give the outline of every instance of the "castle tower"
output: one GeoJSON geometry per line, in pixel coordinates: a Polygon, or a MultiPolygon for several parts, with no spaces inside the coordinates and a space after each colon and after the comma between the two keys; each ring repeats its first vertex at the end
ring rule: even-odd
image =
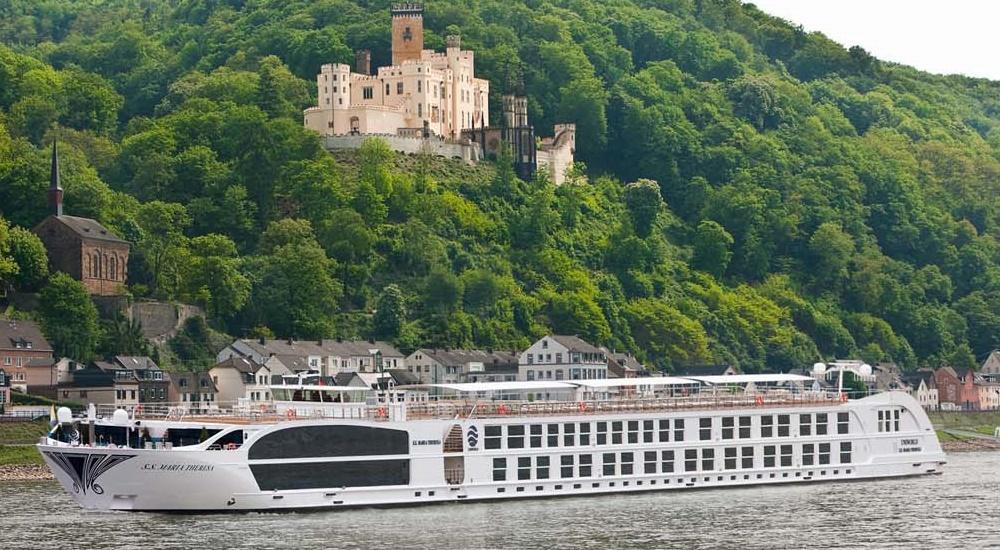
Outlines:
{"type": "Polygon", "coordinates": [[[48,191],[48,204],[51,215],[58,216],[63,216],[63,190],[61,186],[57,144],[56,140],[53,140],[53,145],[51,159],[50,185],[48,191]]]}
{"type": "Polygon", "coordinates": [[[505,127],[510,128],[517,126],[515,119],[515,96],[510,94],[502,96],[503,117],[505,127]]]}
{"type": "Polygon", "coordinates": [[[420,60],[423,47],[423,5],[415,3],[392,4],[391,10],[392,22],[392,65],[398,65],[407,60],[420,60]]]}
{"type": "Polygon", "coordinates": [[[362,49],[355,52],[355,72],[364,75],[371,75],[371,51],[367,49],[362,49]]]}

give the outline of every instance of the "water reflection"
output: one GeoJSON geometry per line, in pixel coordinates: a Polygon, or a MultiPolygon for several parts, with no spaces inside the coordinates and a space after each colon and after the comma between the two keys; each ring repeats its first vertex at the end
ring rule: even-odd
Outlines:
{"type": "Polygon", "coordinates": [[[224,515],[173,515],[82,511],[54,482],[0,483],[0,548],[139,548],[143,549],[230,548],[538,548],[746,548],[1000,548],[1000,453],[951,454],[945,475],[879,482],[827,483],[798,486],[674,492],[615,496],[585,497],[312,513],[224,515]]]}

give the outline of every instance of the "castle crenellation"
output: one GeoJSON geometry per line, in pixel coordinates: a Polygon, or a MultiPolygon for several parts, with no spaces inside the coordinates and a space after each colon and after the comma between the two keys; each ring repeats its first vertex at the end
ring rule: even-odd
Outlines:
{"type": "MultiPolygon", "coordinates": [[[[455,33],[446,37],[446,50],[442,52],[424,49],[423,34],[423,6],[417,3],[392,4],[392,64],[372,70],[370,51],[358,50],[355,55],[355,67],[340,63],[322,64],[316,80],[318,105],[304,110],[304,125],[326,137],[347,136],[396,136],[407,140],[388,140],[391,147],[404,152],[412,152],[412,138],[436,138],[454,144],[450,147],[439,144],[425,149],[447,156],[454,156],[472,162],[497,153],[499,145],[488,143],[484,130],[503,137],[496,142],[516,143],[521,152],[515,164],[523,178],[531,178],[539,166],[546,167],[554,182],[560,185],[567,167],[572,164],[575,139],[559,139],[560,135],[575,135],[575,125],[557,125],[555,137],[536,152],[534,130],[528,125],[526,97],[504,96],[505,117],[501,127],[490,127],[489,104],[490,82],[475,76],[475,56],[473,50],[461,50],[461,37],[455,33]]],[[[327,147],[352,147],[359,139],[325,139],[327,147]]]]}

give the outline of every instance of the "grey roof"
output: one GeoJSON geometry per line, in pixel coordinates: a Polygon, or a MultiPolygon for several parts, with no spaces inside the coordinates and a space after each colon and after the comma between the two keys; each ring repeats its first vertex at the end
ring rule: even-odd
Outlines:
{"type": "Polygon", "coordinates": [[[723,375],[731,367],[728,365],[710,365],[708,366],[688,366],[678,368],[674,373],[675,376],[700,376],[723,375]]]}
{"type": "Polygon", "coordinates": [[[329,339],[319,340],[303,340],[269,339],[263,341],[256,339],[243,339],[242,342],[261,355],[296,356],[314,355],[327,356],[370,356],[369,349],[379,349],[383,357],[403,357],[403,354],[389,343],[382,341],[341,341],[329,339]]]}
{"type": "Polygon", "coordinates": [[[54,358],[33,358],[28,361],[27,366],[30,367],[50,367],[57,362],[54,358]]]}
{"type": "Polygon", "coordinates": [[[26,344],[30,342],[32,351],[52,351],[51,346],[42,333],[39,327],[36,323],[30,321],[16,320],[8,320],[0,319],[0,349],[18,349],[17,344],[21,344],[20,349],[26,349],[26,344]]]}
{"type": "Polygon", "coordinates": [[[202,388],[201,383],[203,381],[207,382],[207,385],[203,387],[213,392],[218,392],[217,387],[209,374],[204,372],[170,372],[170,378],[171,384],[176,388],[181,388],[181,380],[185,380],[187,384],[186,388],[202,388]]]}
{"type": "Polygon", "coordinates": [[[408,371],[401,369],[390,369],[390,370],[385,371],[391,375],[397,385],[419,384],[419,377],[408,371]]]}
{"type": "Polygon", "coordinates": [[[240,357],[231,357],[216,364],[211,368],[233,368],[241,372],[252,374],[260,370],[264,365],[259,364],[249,359],[240,357]]]}
{"type": "Polygon", "coordinates": [[[481,362],[487,370],[516,368],[519,359],[513,352],[503,351],[487,351],[481,350],[421,348],[420,352],[444,366],[458,367],[473,362],[481,362]]]}
{"type": "Polygon", "coordinates": [[[114,362],[124,368],[130,370],[161,370],[157,364],[148,356],[114,356],[114,362]]]}
{"type": "Polygon", "coordinates": [[[578,337],[574,335],[551,335],[550,338],[568,349],[568,351],[586,353],[604,353],[602,350],[578,337]]]}
{"type": "Polygon", "coordinates": [[[930,370],[918,370],[918,371],[906,373],[901,377],[903,382],[915,388],[923,381],[929,387],[934,385],[934,372],[930,370]]]}
{"type": "Polygon", "coordinates": [[[94,219],[66,215],[52,216],[62,223],[80,236],[84,238],[101,240],[113,242],[128,243],[114,234],[94,219]]]}
{"type": "Polygon", "coordinates": [[[302,355],[275,355],[276,358],[286,367],[293,372],[308,371],[312,368],[309,364],[307,358],[302,355]]]}

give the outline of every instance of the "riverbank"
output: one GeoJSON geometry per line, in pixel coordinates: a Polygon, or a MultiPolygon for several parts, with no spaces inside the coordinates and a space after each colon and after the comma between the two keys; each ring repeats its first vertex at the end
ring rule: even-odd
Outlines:
{"type": "Polygon", "coordinates": [[[0,466],[0,482],[21,481],[53,480],[54,477],[49,469],[45,465],[25,464],[20,465],[4,465],[0,466]]]}

